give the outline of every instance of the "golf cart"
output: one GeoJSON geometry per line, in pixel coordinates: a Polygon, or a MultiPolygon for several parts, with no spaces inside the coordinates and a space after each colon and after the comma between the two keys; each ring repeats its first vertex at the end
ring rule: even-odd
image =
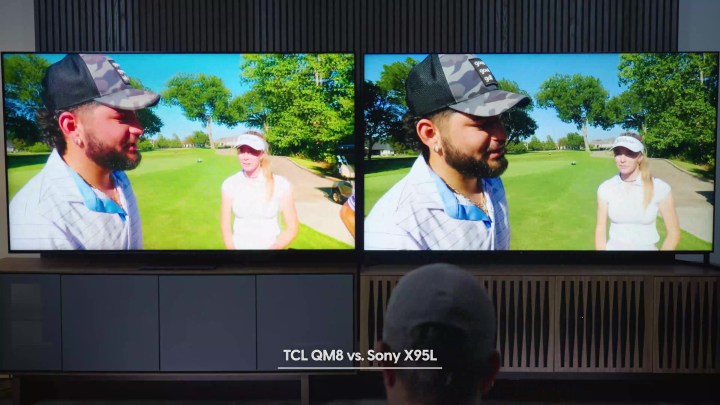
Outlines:
{"type": "Polygon", "coordinates": [[[338,148],[338,155],[336,155],[338,164],[338,172],[344,180],[334,182],[331,190],[331,194],[333,201],[339,204],[342,204],[353,194],[355,173],[354,167],[349,160],[354,160],[354,145],[343,145],[338,148]]]}

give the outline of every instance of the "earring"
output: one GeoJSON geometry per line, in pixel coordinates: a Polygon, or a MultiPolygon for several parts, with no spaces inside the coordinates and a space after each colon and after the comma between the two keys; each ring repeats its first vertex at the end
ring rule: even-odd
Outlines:
{"type": "Polygon", "coordinates": [[[74,143],[78,146],[82,145],[81,144],[81,140],[78,138],[74,138],[74,143]]]}
{"type": "Polygon", "coordinates": [[[438,144],[434,144],[433,149],[433,150],[435,153],[439,153],[440,149],[440,148],[438,144]]]}

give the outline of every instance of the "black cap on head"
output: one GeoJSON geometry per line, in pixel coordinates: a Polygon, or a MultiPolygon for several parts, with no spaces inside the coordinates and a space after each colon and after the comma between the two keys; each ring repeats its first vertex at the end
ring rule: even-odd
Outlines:
{"type": "Polygon", "coordinates": [[[447,108],[475,116],[489,117],[498,115],[516,106],[523,107],[531,101],[527,96],[500,90],[494,77],[485,62],[473,55],[467,54],[431,54],[418,64],[412,68],[406,81],[406,99],[408,107],[414,115],[423,116],[447,108]]]}
{"type": "Polygon", "coordinates": [[[471,362],[477,364],[487,360],[488,356],[495,348],[496,323],[494,307],[485,289],[475,277],[458,266],[447,264],[431,264],[419,268],[403,276],[391,293],[385,316],[382,340],[396,353],[406,349],[411,349],[411,332],[415,327],[429,323],[446,325],[462,332],[467,337],[468,350],[466,354],[471,362]]]}
{"type": "Polygon", "coordinates": [[[48,110],[52,112],[64,110],[93,100],[111,107],[126,110],[137,110],[152,106],[158,103],[160,96],[152,92],[138,89],[131,86],[128,78],[115,61],[103,55],[95,54],[70,54],[49,67],[43,80],[42,100],[48,110]]]}

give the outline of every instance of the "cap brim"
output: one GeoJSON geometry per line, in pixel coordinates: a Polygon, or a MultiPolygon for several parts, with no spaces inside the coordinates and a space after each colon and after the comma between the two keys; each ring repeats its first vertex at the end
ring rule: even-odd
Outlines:
{"type": "Polygon", "coordinates": [[[131,88],[129,88],[104,96],[93,99],[102,104],[112,107],[124,110],[139,110],[156,105],[159,101],[160,95],[152,92],[131,88]]]}
{"type": "Polygon", "coordinates": [[[634,153],[641,152],[643,149],[639,146],[628,143],[619,143],[617,144],[612,146],[610,150],[613,150],[617,148],[622,147],[629,150],[634,153]]]}
{"type": "Polygon", "coordinates": [[[528,105],[530,101],[529,97],[520,94],[499,90],[493,90],[456,104],[450,105],[448,108],[474,116],[487,117],[495,116],[503,113],[514,107],[522,108],[528,105]]]}
{"type": "Polygon", "coordinates": [[[249,147],[257,151],[266,151],[267,147],[266,143],[260,138],[254,135],[241,135],[236,142],[234,148],[239,148],[244,145],[249,147]]]}
{"type": "Polygon", "coordinates": [[[264,147],[247,143],[239,143],[241,144],[237,144],[233,147],[236,149],[240,148],[242,146],[247,146],[256,151],[264,152],[265,151],[264,147]]]}

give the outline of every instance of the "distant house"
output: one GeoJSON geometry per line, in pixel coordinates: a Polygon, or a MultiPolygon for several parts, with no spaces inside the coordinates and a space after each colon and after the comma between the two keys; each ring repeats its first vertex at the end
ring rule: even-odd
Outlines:
{"type": "Polygon", "coordinates": [[[6,152],[10,153],[15,152],[16,152],[14,145],[10,139],[6,140],[6,152]]]}
{"type": "Polygon", "coordinates": [[[590,141],[590,147],[594,149],[596,149],[609,150],[612,146],[612,144],[614,140],[614,138],[610,138],[612,139],[602,139],[594,140],[590,141]]]}
{"type": "Polygon", "coordinates": [[[232,148],[234,145],[238,137],[234,136],[232,137],[227,137],[221,138],[214,140],[215,146],[218,148],[232,148]]]}
{"type": "Polygon", "coordinates": [[[382,143],[378,143],[378,144],[373,145],[371,154],[374,156],[393,156],[395,153],[393,147],[387,144],[382,143]]]}

